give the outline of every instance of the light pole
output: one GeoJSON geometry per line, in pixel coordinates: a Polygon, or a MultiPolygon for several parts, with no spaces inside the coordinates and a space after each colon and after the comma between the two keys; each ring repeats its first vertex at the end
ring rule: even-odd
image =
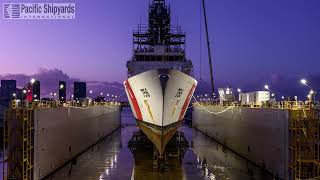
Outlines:
{"type": "Polygon", "coordinates": [[[239,101],[240,103],[242,99],[241,98],[241,89],[239,87],[237,90],[238,92],[238,97],[239,95],[238,99],[239,97],[239,101]]]}
{"type": "Polygon", "coordinates": [[[17,96],[17,95],[18,94],[14,93],[12,95],[15,100],[17,96]]]}
{"type": "MultiPolygon", "coordinates": [[[[312,90],[311,89],[308,96],[311,96],[309,98],[311,102],[312,100],[312,96],[315,96],[315,92],[312,90]]],[[[313,98],[315,102],[315,97],[313,97],[313,98]]]]}
{"type": "Polygon", "coordinates": [[[27,93],[27,90],[23,89],[22,94],[22,101],[24,101],[26,93],[27,93]]]}
{"type": "Polygon", "coordinates": [[[302,84],[310,88],[310,89],[314,89],[312,87],[307,84],[307,80],[306,79],[302,79],[300,80],[301,84],[302,84]]]}
{"type": "Polygon", "coordinates": [[[24,100],[25,96],[25,95],[28,93],[26,92],[30,93],[30,89],[28,89],[28,91],[25,89],[29,86],[32,86],[35,82],[36,80],[34,78],[30,79],[30,80],[22,89],[22,95],[21,93],[22,102],[24,100]]]}
{"type": "Polygon", "coordinates": [[[308,93],[307,97],[309,100],[310,102],[311,100],[311,95],[309,94],[308,93]]]}
{"type": "Polygon", "coordinates": [[[54,92],[50,93],[50,95],[51,95],[53,100],[56,100],[55,97],[57,94],[54,92]]]}
{"type": "Polygon", "coordinates": [[[59,90],[63,89],[65,87],[63,86],[65,85],[61,84],[58,89],[57,89],[51,93],[50,94],[52,97],[54,101],[55,99],[56,94],[57,96],[56,92],[59,90]]]}
{"type": "Polygon", "coordinates": [[[33,78],[30,80],[31,85],[32,84],[34,84],[36,80],[33,78]]]}
{"type": "MultiPolygon", "coordinates": [[[[30,96],[32,97],[30,98],[34,98],[31,96],[33,95],[30,95],[31,92],[30,88],[33,89],[32,85],[36,82],[36,79],[33,78],[31,79],[30,80],[22,89],[22,95],[21,97],[23,101],[25,97],[25,95],[29,94],[30,96]]],[[[29,100],[32,101],[32,99],[29,100]]]]}
{"type": "Polygon", "coordinates": [[[92,93],[93,95],[93,90],[91,90],[89,91],[90,97],[91,98],[93,98],[92,93]]]}
{"type": "Polygon", "coordinates": [[[266,85],[263,87],[269,91],[272,91],[269,89],[269,85],[266,85]]]}
{"type": "Polygon", "coordinates": [[[270,92],[271,94],[272,92],[271,97],[273,97],[275,101],[275,93],[271,90],[269,84],[268,86],[267,84],[263,87],[270,92]]]}
{"type": "Polygon", "coordinates": [[[309,88],[310,88],[310,93],[309,91],[310,97],[311,102],[312,100],[312,96],[313,94],[313,99],[315,102],[316,98],[316,93],[318,92],[314,91],[314,90],[309,84],[308,86],[308,81],[304,78],[300,80],[300,83],[304,85],[309,88]]]}

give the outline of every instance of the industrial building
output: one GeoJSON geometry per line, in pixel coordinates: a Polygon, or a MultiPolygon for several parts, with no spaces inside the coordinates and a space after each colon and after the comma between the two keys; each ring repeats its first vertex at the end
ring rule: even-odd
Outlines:
{"type": "Polygon", "coordinates": [[[74,99],[76,100],[80,100],[86,98],[86,83],[84,82],[74,82],[74,99]]]}
{"type": "Polygon", "coordinates": [[[1,100],[6,101],[8,101],[12,99],[17,95],[16,92],[16,80],[1,80],[1,93],[0,91],[1,95],[0,96],[1,100]]]}
{"type": "Polygon", "coordinates": [[[64,81],[59,81],[59,87],[58,85],[59,89],[59,100],[62,101],[66,101],[66,82],[64,81]]]}
{"type": "Polygon", "coordinates": [[[220,102],[234,102],[235,100],[235,93],[233,88],[229,87],[227,88],[220,88],[218,89],[219,97],[220,102]]]}
{"type": "Polygon", "coordinates": [[[255,92],[243,93],[239,94],[241,105],[255,105],[259,106],[263,105],[263,103],[269,102],[271,100],[270,97],[270,92],[268,91],[257,91],[255,92]]]}
{"type": "Polygon", "coordinates": [[[36,80],[32,83],[32,94],[33,100],[39,100],[41,99],[40,95],[41,97],[40,85],[40,81],[36,80]]]}

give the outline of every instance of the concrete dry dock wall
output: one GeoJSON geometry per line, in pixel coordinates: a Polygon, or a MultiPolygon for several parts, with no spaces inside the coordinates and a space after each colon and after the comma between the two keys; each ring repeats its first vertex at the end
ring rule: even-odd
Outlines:
{"type": "Polygon", "coordinates": [[[119,127],[120,127],[120,107],[95,106],[93,107],[72,107],[50,108],[36,109],[34,113],[34,175],[35,179],[40,179],[46,176],[76,156],[90,146],[119,127]]]}
{"type": "Polygon", "coordinates": [[[193,113],[193,126],[207,135],[213,138],[251,161],[283,179],[288,179],[289,177],[288,167],[289,161],[289,135],[288,130],[289,124],[289,114],[288,110],[256,108],[236,107],[229,108],[227,111],[223,111],[228,107],[218,106],[204,106],[208,111],[215,112],[223,112],[221,113],[209,113],[199,106],[194,106],[193,113]]]}

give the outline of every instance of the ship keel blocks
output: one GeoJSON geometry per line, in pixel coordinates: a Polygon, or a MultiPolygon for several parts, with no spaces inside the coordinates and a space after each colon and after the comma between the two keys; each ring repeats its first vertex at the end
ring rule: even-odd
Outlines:
{"type": "Polygon", "coordinates": [[[165,150],[165,148],[167,144],[176,132],[181,123],[182,122],[178,122],[168,126],[163,127],[157,126],[143,122],[144,121],[137,121],[139,126],[139,127],[143,132],[153,143],[157,149],[160,156],[161,158],[165,150]]]}

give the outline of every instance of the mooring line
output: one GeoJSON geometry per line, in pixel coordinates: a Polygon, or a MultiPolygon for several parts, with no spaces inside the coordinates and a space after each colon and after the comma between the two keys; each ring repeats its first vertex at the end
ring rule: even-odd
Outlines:
{"type": "Polygon", "coordinates": [[[193,94],[193,98],[200,107],[207,112],[211,114],[215,114],[216,115],[221,114],[227,111],[232,108],[234,108],[234,106],[230,106],[226,109],[222,111],[218,112],[214,112],[210,111],[201,105],[194,96],[193,94]]]}

